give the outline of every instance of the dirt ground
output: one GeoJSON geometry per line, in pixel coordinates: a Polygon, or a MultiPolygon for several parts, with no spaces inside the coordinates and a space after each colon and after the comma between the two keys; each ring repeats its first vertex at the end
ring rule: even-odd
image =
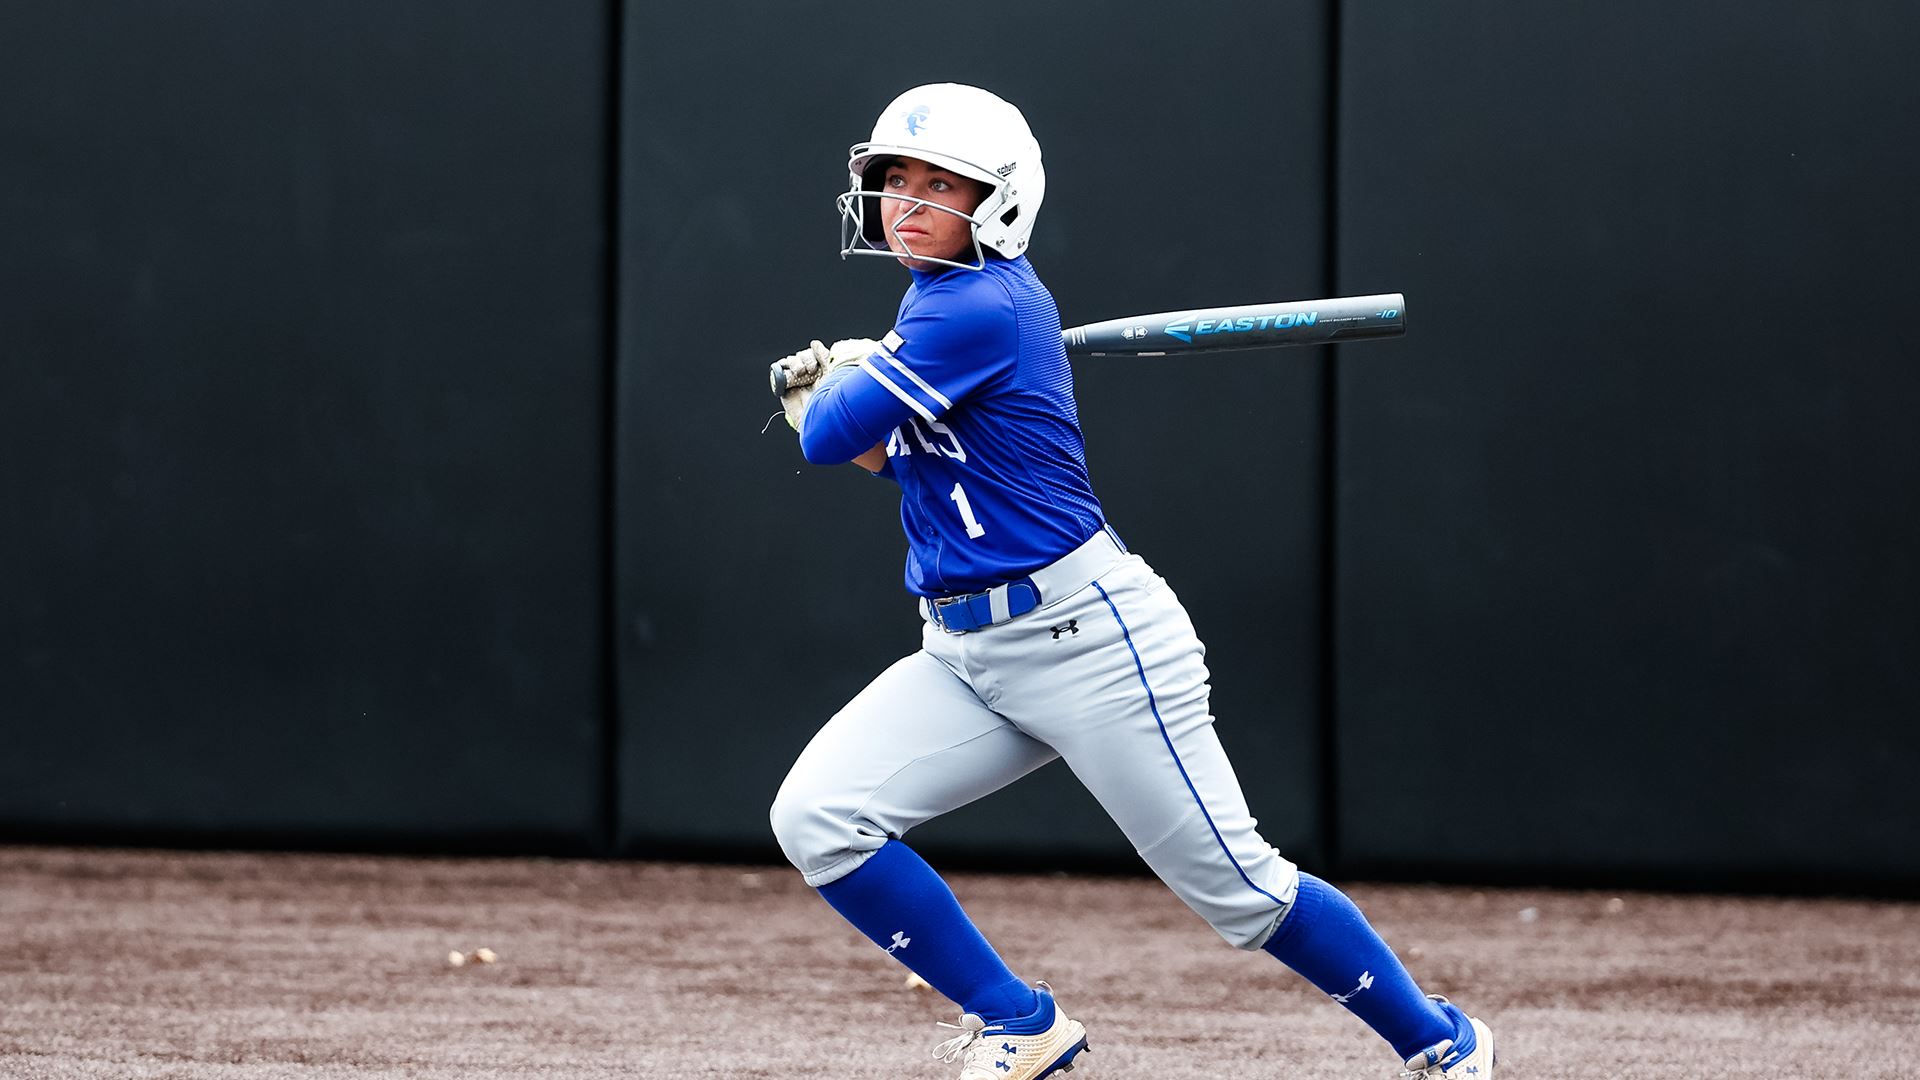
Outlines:
{"type": "MultiPolygon", "coordinates": [[[[955,1010],[927,991],[906,988],[903,968],[854,933],[785,868],[540,860],[426,859],[0,848],[0,1076],[12,1078],[423,1078],[521,1077],[942,1078],[954,1071],[927,1054],[955,1010]],[[448,954],[486,947],[498,960],[451,967],[448,954]]],[[[1920,904],[1345,884],[1428,990],[1447,994],[1494,1026],[1504,1078],[1729,1077],[1906,1077],[1920,1074],[1920,904]]],[[[1074,1078],[1392,1077],[1393,1055],[1359,1023],[1267,956],[1233,951],[1151,879],[954,875],[955,891],[1023,977],[1050,980],[1068,1011],[1087,1022],[1092,1052],[1074,1078]]]]}

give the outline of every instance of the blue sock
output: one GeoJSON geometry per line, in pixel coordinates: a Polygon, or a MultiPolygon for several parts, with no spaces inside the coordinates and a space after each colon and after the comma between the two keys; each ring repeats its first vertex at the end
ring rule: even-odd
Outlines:
{"type": "Polygon", "coordinates": [[[818,889],[821,896],[850,923],[967,1012],[974,1013],[990,1024],[1035,1014],[1041,1003],[1034,990],[1016,977],[963,911],[949,887],[923,859],[904,843],[892,839],[849,875],[818,889]]]}
{"type": "Polygon", "coordinates": [[[1393,1046],[1403,1060],[1446,1039],[1454,1039],[1461,1053],[1470,1052],[1476,1036],[1461,1012],[1425,997],[1397,957],[1346,895],[1322,880],[1303,872],[1294,904],[1263,948],[1351,1011],[1393,1046]]]}

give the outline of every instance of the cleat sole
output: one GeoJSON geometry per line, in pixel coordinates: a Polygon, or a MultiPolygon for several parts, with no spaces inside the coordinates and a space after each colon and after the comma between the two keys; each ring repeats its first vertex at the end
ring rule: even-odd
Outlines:
{"type": "Polygon", "coordinates": [[[1035,1075],[1035,1080],[1045,1080],[1045,1078],[1071,1072],[1078,1063],[1075,1059],[1081,1052],[1091,1052],[1087,1041],[1084,1037],[1050,1065],[1035,1075]]]}

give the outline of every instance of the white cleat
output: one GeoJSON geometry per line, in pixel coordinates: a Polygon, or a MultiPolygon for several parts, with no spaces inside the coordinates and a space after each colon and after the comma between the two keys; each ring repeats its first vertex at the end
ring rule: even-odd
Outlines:
{"type": "Polygon", "coordinates": [[[1034,1016],[989,1025],[974,1013],[963,1014],[958,1025],[941,1022],[941,1026],[958,1030],[960,1034],[939,1044],[932,1055],[942,1061],[963,1063],[958,1080],[1034,1080],[1071,1071],[1078,1063],[1077,1056],[1088,1050],[1084,1026],[1058,1010],[1046,983],[1039,983],[1038,992],[1042,1003],[1034,1016]],[[1040,1031],[1029,1030],[1045,1023],[1040,1031]]]}
{"type": "Polygon", "coordinates": [[[1448,1039],[1408,1059],[1400,1076],[1420,1080],[1491,1080],[1496,1060],[1494,1039],[1488,1026],[1478,1019],[1469,1017],[1468,1021],[1475,1034],[1475,1044],[1467,1054],[1459,1055],[1453,1052],[1454,1040],[1448,1039]]]}

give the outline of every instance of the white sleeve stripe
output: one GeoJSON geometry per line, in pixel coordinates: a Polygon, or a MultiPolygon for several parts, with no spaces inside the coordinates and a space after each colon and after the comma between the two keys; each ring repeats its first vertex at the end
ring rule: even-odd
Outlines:
{"type": "Polygon", "coordinates": [[[858,361],[858,366],[903,402],[907,404],[919,415],[930,422],[936,419],[928,408],[910,395],[884,374],[872,363],[870,358],[863,358],[858,361]]]}
{"type": "Polygon", "coordinates": [[[926,382],[891,353],[883,348],[875,354],[884,357],[889,364],[903,374],[917,387],[941,406],[943,410],[952,408],[952,402],[937,390],[926,382]]]}

